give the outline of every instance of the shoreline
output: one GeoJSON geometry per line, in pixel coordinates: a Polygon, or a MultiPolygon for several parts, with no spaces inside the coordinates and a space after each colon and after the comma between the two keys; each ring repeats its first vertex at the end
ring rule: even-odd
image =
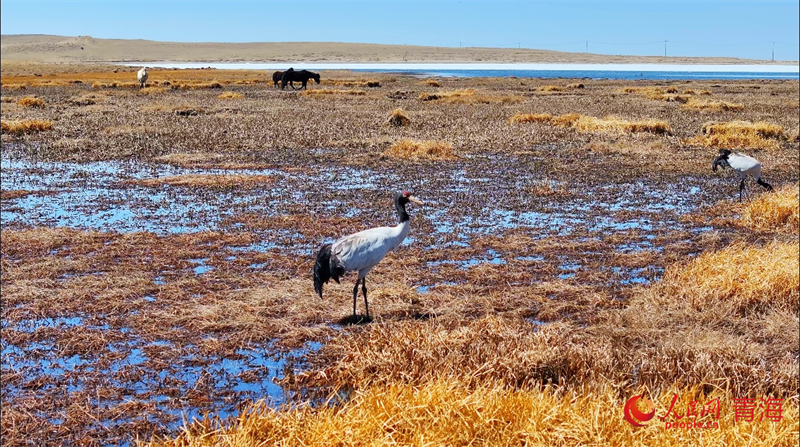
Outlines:
{"type": "Polygon", "coordinates": [[[275,69],[282,69],[288,66],[303,66],[310,69],[334,70],[499,70],[570,71],[581,71],[682,72],[715,73],[719,72],[742,73],[756,72],[761,73],[800,73],[800,65],[723,64],[647,64],[633,63],[629,64],[617,63],[613,64],[603,63],[473,63],[469,62],[437,63],[382,63],[360,62],[352,63],[300,61],[286,62],[273,61],[267,62],[243,62],[239,63],[219,62],[175,62],[171,61],[151,62],[142,61],[136,62],[124,62],[120,61],[113,64],[128,66],[146,66],[156,68],[198,69],[210,67],[220,69],[252,69],[256,70],[275,69]]]}

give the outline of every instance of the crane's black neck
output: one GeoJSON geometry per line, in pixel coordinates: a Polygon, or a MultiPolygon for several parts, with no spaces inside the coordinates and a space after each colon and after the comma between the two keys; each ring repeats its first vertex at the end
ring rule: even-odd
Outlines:
{"type": "Polygon", "coordinates": [[[395,202],[395,207],[397,212],[398,218],[399,223],[404,223],[410,219],[405,207],[407,201],[404,202],[398,198],[395,202]]]}

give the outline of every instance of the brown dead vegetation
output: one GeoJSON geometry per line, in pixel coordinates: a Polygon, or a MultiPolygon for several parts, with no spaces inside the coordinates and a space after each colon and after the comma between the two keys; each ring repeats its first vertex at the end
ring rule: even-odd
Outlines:
{"type": "Polygon", "coordinates": [[[388,122],[391,126],[398,127],[408,126],[411,122],[411,121],[402,109],[398,108],[392,111],[389,116],[388,122]]]}
{"type": "Polygon", "coordinates": [[[762,194],[756,199],[748,203],[742,214],[742,225],[755,230],[780,231],[796,235],[800,227],[800,205],[798,184],[789,184],[777,189],[771,194],[762,194]]]}
{"type": "Polygon", "coordinates": [[[52,129],[52,124],[50,121],[38,120],[30,120],[10,121],[2,120],[1,125],[3,134],[20,135],[43,131],[52,129]]]}
{"type": "Polygon", "coordinates": [[[563,127],[571,127],[579,132],[588,133],[604,133],[617,134],[646,132],[658,134],[665,134],[671,131],[670,124],[664,121],[652,119],[637,121],[631,121],[613,116],[608,116],[602,119],[578,114],[569,114],[558,116],[553,116],[549,114],[518,114],[513,115],[510,120],[511,124],[520,123],[545,123],[563,127]]]}
{"type": "Polygon", "coordinates": [[[180,187],[226,188],[255,188],[270,184],[274,182],[274,178],[269,176],[259,175],[230,174],[222,175],[187,174],[158,178],[126,181],[125,184],[135,185],[149,187],[158,187],[166,185],[180,187]]]}
{"type": "Polygon", "coordinates": [[[720,122],[705,123],[702,127],[703,134],[686,140],[685,144],[693,146],[700,146],[714,148],[740,149],[751,148],[777,150],[780,146],[780,141],[786,139],[786,134],[783,127],[766,122],[759,122],[753,123],[744,121],[720,122]]]}
{"type": "MultiPolygon", "coordinates": [[[[429,389],[471,400],[478,387],[500,386],[505,392],[528,392],[534,401],[545,399],[535,390],[544,383],[584,396],[599,388],[617,405],[639,384],[666,391],[677,381],[705,392],[716,387],[735,395],[796,396],[798,338],[796,260],[796,200],[752,209],[752,229],[744,224],[745,205],[698,209],[692,224],[680,225],[685,205],[725,199],[709,169],[715,151],[682,148],[681,141],[701,132],[696,112],[668,103],[620,93],[624,81],[597,80],[580,92],[541,94],[518,79],[461,79],[442,82],[490,96],[520,96],[523,104],[421,102],[419,79],[397,75],[392,95],[370,93],[369,102],[334,94],[312,102],[264,86],[254,72],[154,70],[150,79],[162,89],[177,80],[239,85],[244,97],[230,102],[211,89],[181,89],[154,95],[136,93],[135,88],[91,90],[92,82],[133,82],[136,71],[92,75],[64,74],[50,80],[4,77],[3,121],[35,118],[59,123],[54,130],[11,139],[3,130],[4,153],[42,160],[84,161],[133,158],[193,169],[273,169],[290,172],[368,173],[375,176],[351,190],[312,191],[290,175],[281,177],[281,191],[305,193],[306,201],[270,201],[274,216],[234,207],[231,216],[191,215],[196,222],[218,218],[224,231],[169,235],[81,231],[63,228],[4,228],[2,238],[3,339],[31,359],[85,357],[92,367],[78,367],[63,380],[20,369],[3,369],[3,385],[26,391],[14,398],[3,394],[4,444],[118,444],[132,436],[166,435],[164,406],[210,409],[222,402],[240,402],[227,385],[214,385],[214,363],[238,358],[244,348],[272,354],[316,340],[327,344],[309,365],[287,367],[285,384],[308,395],[356,386],[358,393],[429,389]],[[417,186],[422,199],[431,197],[436,211],[412,212],[414,242],[389,255],[370,275],[370,302],[375,321],[362,327],[337,324],[350,312],[353,278],[327,285],[324,301],[314,295],[309,283],[310,253],[326,240],[389,222],[377,190],[417,186]],[[460,157],[448,163],[408,162],[378,156],[410,130],[417,141],[448,141],[460,157]],[[669,132],[577,132],[573,126],[583,117],[623,116],[631,123],[655,119],[669,123],[669,132]],[[586,208],[563,235],[557,227],[574,202],[587,196],[592,204],[637,202],[641,209],[586,208]],[[463,236],[500,220],[541,213],[545,218],[527,226],[463,236]],[[28,84],[48,105],[44,109],[18,108],[14,84],[28,84]],[[551,112],[533,125],[507,125],[516,108],[551,112]],[[387,110],[412,110],[413,126],[398,129],[386,125],[387,110]],[[147,362],[109,373],[113,359],[127,357],[136,349],[147,354],[147,362]],[[81,318],[84,327],[55,325],[25,330],[47,319],[81,318]],[[447,374],[458,384],[436,388],[418,380],[447,374]],[[179,375],[192,365],[209,365],[203,378],[187,379],[179,375]],[[665,198],[684,197],[661,210],[652,194],[661,190],[665,198]],[[82,381],[84,388],[64,393],[69,380],[82,381]],[[683,183],[699,187],[697,196],[675,186],[683,183]],[[605,220],[615,226],[591,230],[591,222],[605,220]],[[439,225],[460,219],[466,224],[440,229],[439,225]],[[142,377],[168,377],[156,386],[142,377]],[[56,424],[41,415],[65,415],[56,424]],[[197,274],[198,262],[211,269],[197,274]],[[54,346],[43,354],[35,346],[54,346]]],[[[761,157],[775,186],[797,182],[797,81],[767,81],[754,90],[744,82],[691,82],[670,96],[714,91],[714,100],[743,104],[744,110],[716,110],[721,119],[773,123],[793,132],[789,139],[772,138],[777,146],[761,157]]],[[[221,175],[214,178],[148,179],[156,189],[166,184],[209,184],[199,196],[214,204],[221,175]]],[[[250,367],[234,383],[276,373],[250,367]]],[[[230,177],[225,193],[238,190],[243,178],[230,177]]],[[[22,205],[3,192],[4,210],[22,205]]],[[[397,415],[413,415],[414,400],[410,409],[398,406],[397,415]]],[[[272,173],[257,188],[277,185],[272,173]]],[[[192,188],[184,186],[157,194],[179,194],[192,188]]],[[[620,423],[618,412],[603,421],[620,423]]]]}
{"type": "Polygon", "coordinates": [[[19,99],[16,103],[21,106],[26,107],[34,107],[41,108],[45,107],[45,103],[42,99],[34,97],[24,97],[19,99]]]}
{"type": "Polygon", "coordinates": [[[446,91],[434,93],[423,92],[419,94],[419,100],[424,101],[439,101],[444,103],[461,104],[489,104],[494,103],[511,104],[523,101],[524,97],[513,95],[502,95],[488,94],[484,92],[480,92],[473,89],[461,89],[463,90],[446,91]]]}
{"type": "Polygon", "coordinates": [[[419,141],[408,139],[403,139],[394,143],[383,155],[394,158],[405,159],[413,159],[417,160],[421,159],[438,161],[445,160],[454,160],[458,158],[450,144],[442,141],[419,141]]]}

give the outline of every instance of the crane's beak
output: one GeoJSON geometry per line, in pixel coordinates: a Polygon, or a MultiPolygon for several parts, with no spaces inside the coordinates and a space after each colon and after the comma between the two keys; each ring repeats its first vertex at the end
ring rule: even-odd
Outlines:
{"type": "Polygon", "coordinates": [[[413,196],[409,195],[408,198],[409,201],[417,205],[419,205],[421,206],[425,204],[424,202],[420,200],[413,196]]]}

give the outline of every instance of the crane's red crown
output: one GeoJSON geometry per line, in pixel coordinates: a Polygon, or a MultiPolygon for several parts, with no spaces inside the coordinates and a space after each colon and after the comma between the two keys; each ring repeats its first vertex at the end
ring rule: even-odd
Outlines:
{"type": "Polygon", "coordinates": [[[403,193],[402,193],[404,197],[409,197],[410,195],[411,194],[407,191],[403,191],[403,193]]]}

